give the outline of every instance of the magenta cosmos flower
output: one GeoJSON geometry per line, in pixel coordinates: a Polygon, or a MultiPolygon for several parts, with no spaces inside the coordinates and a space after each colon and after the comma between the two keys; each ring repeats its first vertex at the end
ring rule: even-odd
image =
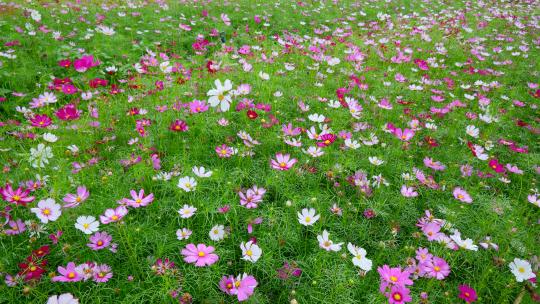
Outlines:
{"type": "Polygon", "coordinates": [[[79,186],[77,189],[77,193],[75,194],[70,194],[72,193],[66,194],[66,195],[63,199],[63,201],[67,203],[62,207],[66,208],[70,208],[78,206],[79,204],[83,202],[88,198],[90,193],[89,192],[86,188],[85,186],[79,186]]]}
{"type": "Polygon", "coordinates": [[[284,171],[291,169],[293,165],[297,162],[297,159],[291,158],[293,159],[291,159],[289,154],[287,154],[277,153],[274,160],[273,158],[271,161],[271,165],[273,169],[284,171]]]}
{"type": "Polygon", "coordinates": [[[82,280],[83,279],[83,275],[77,271],[75,263],[71,262],[69,262],[65,268],[61,266],[58,267],[58,272],[61,274],[52,278],[53,283],[54,282],[77,282],[82,280]]]}
{"type": "Polygon", "coordinates": [[[113,222],[117,222],[121,220],[128,212],[128,209],[124,206],[119,206],[115,209],[107,209],[104,214],[100,216],[100,220],[102,224],[107,224],[113,222]]]}
{"type": "Polygon", "coordinates": [[[52,124],[52,122],[51,118],[47,115],[46,114],[40,115],[38,114],[31,118],[30,121],[32,126],[41,128],[45,128],[52,124]]]}
{"type": "Polygon", "coordinates": [[[147,206],[149,204],[154,201],[154,196],[151,192],[148,196],[144,196],[144,189],[140,189],[138,193],[134,190],[130,190],[130,194],[132,198],[133,199],[123,198],[119,203],[123,203],[131,207],[135,208],[147,206]]]}
{"type": "Polygon", "coordinates": [[[90,243],[87,244],[88,247],[95,251],[107,248],[110,244],[112,239],[112,236],[105,232],[96,232],[96,233],[89,237],[90,243]]]}
{"type": "Polygon", "coordinates": [[[219,259],[218,255],[214,254],[215,249],[211,246],[207,246],[204,244],[199,244],[195,246],[194,244],[187,244],[186,248],[182,249],[181,253],[184,257],[184,261],[187,263],[194,263],[198,267],[209,266],[215,263],[219,259]]]}
{"type": "Polygon", "coordinates": [[[188,131],[189,128],[186,122],[182,120],[176,119],[178,120],[173,121],[170,126],[169,129],[175,132],[183,132],[188,131]]]}
{"type": "Polygon", "coordinates": [[[410,291],[409,289],[402,286],[393,286],[391,289],[389,296],[388,294],[388,299],[390,304],[398,304],[410,302],[413,300],[410,296],[410,291]]]}
{"type": "Polygon", "coordinates": [[[71,104],[67,104],[61,108],[57,110],[55,114],[59,119],[67,121],[70,120],[75,120],[79,118],[80,117],[80,113],[77,109],[75,105],[71,104]]]}
{"type": "Polygon", "coordinates": [[[471,197],[464,189],[457,187],[455,189],[454,187],[453,194],[454,198],[462,202],[468,203],[472,203],[472,201],[473,201],[471,197]]]}
{"type": "Polygon", "coordinates": [[[12,185],[8,183],[4,187],[0,187],[0,196],[1,194],[3,200],[7,202],[25,206],[27,203],[31,202],[36,198],[33,196],[28,196],[29,192],[30,192],[28,189],[24,190],[20,187],[15,190],[13,190],[12,185]]]}
{"type": "Polygon", "coordinates": [[[468,303],[471,303],[476,301],[477,299],[477,294],[475,290],[471,287],[467,285],[460,285],[458,288],[460,293],[458,297],[464,300],[468,303]]]}

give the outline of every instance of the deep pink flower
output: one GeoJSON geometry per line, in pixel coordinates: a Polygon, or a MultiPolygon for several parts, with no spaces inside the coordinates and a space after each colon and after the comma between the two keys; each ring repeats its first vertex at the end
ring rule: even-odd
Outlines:
{"type": "Polygon", "coordinates": [[[410,296],[410,291],[407,287],[400,286],[394,285],[396,286],[392,286],[391,290],[388,296],[389,304],[400,304],[410,302],[413,300],[410,296]]]}
{"type": "Polygon", "coordinates": [[[40,115],[39,113],[38,115],[36,115],[32,118],[30,120],[32,126],[41,128],[45,128],[52,124],[52,120],[51,119],[48,115],[44,114],[40,115]]]}
{"type": "Polygon", "coordinates": [[[504,166],[500,163],[499,163],[497,159],[491,159],[488,164],[490,168],[494,170],[495,172],[500,173],[504,173],[505,171],[505,170],[504,166]]]}
{"type": "Polygon", "coordinates": [[[75,120],[79,118],[80,114],[75,105],[71,104],[67,104],[61,108],[57,110],[55,114],[59,119],[68,121],[69,120],[75,120]]]}
{"type": "Polygon", "coordinates": [[[26,206],[27,203],[31,202],[36,198],[33,196],[28,196],[29,192],[31,192],[27,189],[24,189],[24,191],[22,187],[18,187],[15,191],[9,183],[4,186],[5,187],[0,187],[0,196],[1,194],[3,200],[7,202],[12,203],[19,205],[26,206]]]}
{"type": "Polygon", "coordinates": [[[471,287],[467,285],[460,285],[458,288],[460,292],[459,296],[458,297],[464,300],[468,303],[471,303],[476,301],[477,299],[477,294],[475,290],[471,287]]]}
{"type": "Polygon", "coordinates": [[[67,83],[69,84],[63,84],[61,87],[62,92],[67,95],[71,95],[76,93],[78,91],[77,86],[76,88],[73,84],[67,83]]]}
{"type": "Polygon", "coordinates": [[[61,266],[58,267],[58,272],[61,274],[52,278],[53,283],[54,282],[77,282],[82,280],[84,276],[80,273],[79,273],[74,262],[69,262],[65,268],[61,266]]]}
{"type": "Polygon", "coordinates": [[[74,67],[77,72],[84,72],[90,68],[96,66],[100,64],[100,62],[94,59],[95,58],[91,55],[86,55],[74,61],[73,64],[74,67]]]}
{"type": "Polygon", "coordinates": [[[320,141],[315,144],[320,147],[324,147],[328,146],[334,142],[336,138],[336,137],[334,134],[328,133],[323,135],[319,138],[320,141]]]}
{"type": "Polygon", "coordinates": [[[188,130],[189,128],[185,121],[177,119],[178,120],[173,121],[170,126],[169,129],[176,132],[184,132],[188,130]]]}
{"type": "Polygon", "coordinates": [[[198,267],[209,266],[215,263],[219,259],[218,255],[213,253],[215,251],[214,247],[210,246],[206,246],[205,244],[199,244],[196,246],[193,244],[188,244],[185,248],[181,250],[181,254],[184,256],[184,261],[187,263],[194,263],[198,267]]]}

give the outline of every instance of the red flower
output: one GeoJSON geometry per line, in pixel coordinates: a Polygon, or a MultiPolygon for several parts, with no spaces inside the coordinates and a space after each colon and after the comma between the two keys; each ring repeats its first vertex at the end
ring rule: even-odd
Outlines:
{"type": "Polygon", "coordinates": [[[26,262],[21,263],[17,266],[19,266],[20,270],[18,274],[24,277],[24,280],[27,281],[40,279],[45,272],[44,268],[47,264],[47,260],[37,260],[34,256],[30,256],[26,258],[26,262]]]}
{"type": "Polygon", "coordinates": [[[69,68],[70,67],[72,63],[71,60],[67,59],[63,59],[65,60],[60,60],[58,63],[58,65],[65,68],[69,68]]]}
{"type": "Polygon", "coordinates": [[[258,116],[258,114],[254,111],[252,110],[248,110],[247,112],[247,116],[249,119],[253,119],[252,120],[257,118],[258,116]]]}
{"type": "Polygon", "coordinates": [[[32,251],[32,256],[40,258],[45,256],[49,254],[50,252],[49,246],[48,245],[44,245],[36,250],[32,251]]]}
{"type": "Polygon", "coordinates": [[[176,119],[174,122],[172,122],[169,128],[171,130],[177,132],[184,132],[188,130],[189,128],[185,121],[176,119]]]}

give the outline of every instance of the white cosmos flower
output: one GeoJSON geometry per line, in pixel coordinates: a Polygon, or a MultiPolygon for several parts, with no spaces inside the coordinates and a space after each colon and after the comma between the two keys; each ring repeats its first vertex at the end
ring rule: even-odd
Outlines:
{"type": "Polygon", "coordinates": [[[360,143],[359,145],[358,141],[347,138],[344,143],[346,147],[347,147],[354,150],[358,149],[360,147],[360,143]]]}
{"type": "Polygon", "coordinates": [[[479,134],[479,129],[473,125],[468,125],[466,128],[466,133],[470,136],[474,138],[478,138],[479,134]]]}
{"type": "Polygon", "coordinates": [[[209,96],[208,102],[212,107],[216,107],[220,104],[220,110],[224,112],[229,110],[232,101],[231,96],[226,93],[232,89],[232,82],[227,79],[222,86],[220,79],[216,79],[214,83],[216,88],[212,89],[207,92],[207,96],[209,96]]]}
{"type": "Polygon", "coordinates": [[[339,58],[335,57],[331,57],[333,58],[330,58],[327,62],[329,66],[334,66],[340,63],[341,62],[339,58]]]}
{"type": "Polygon", "coordinates": [[[75,298],[72,294],[68,293],[63,293],[65,294],[58,295],[54,295],[48,298],[48,300],[45,304],[79,304],[79,300],[75,298]]]}
{"type": "Polygon", "coordinates": [[[43,144],[40,143],[37,147],[38,148],[31,148],[30,152],[30,156],[29,160],[33,168],[44,168],[46,164],[50,163],[49,162],[49,159],[53,157],[53,155],[51,147],[48,147],[43,144]]]}
{"type": "Polygon", "coordinates": [[[322,234],[323,235],[318,235],[317,238],[319,242],[319,246],[324,249],[328,251],[340,251],[343,243],[339,243],[335,244],[332,240],[329,239],[329,233],[325,229],[322,234]]]}
{"type": "Polygon", "coordinates": [[[102,25],[101,25],[96,28],[96,32],[99,32],[105,35],[110,36],[114,35],[115,33],[115,32],[114,28],[102,25]]]}
{"type": "Polygon", "coordinates": [[[225,235],[224,225],[217,225],[213,227],[212,228],[209,233],[209,236],[211,240],[215,241],[219,241],[223,239],[224,239],[225,235]]]}
{"type": "Polygon", "coordinates": [[[297,213],[299,223],[305,226],[310,226],[312,225],[319,220],[320,216],[316,214],[316,210],[314,208],[310,208],[310,209],[305,208],[301,210],[303,211],[297,213]]]}
{"type": "Polygon", "coordinates": [[[258,74],[261,79],[265,80],[269,80],[270,77],[268,73],[265,73],[261,71],[260,70],[259,74],[258,74]]]}
{"type": "Polygon", "coordinates": [[[383,164],[385,162],[377,157],[370,157],[368,158],[370,163],[376,166],[379,166],[383,164]]]}
{"type": "Polygon", "coordinates": [[[522,282],[536,277],[536,276],[532,270],[531,265],[528,261],[517,258],[515,258],[509,265],[511,271],[514,275],[516,277],[516,281],[518,282],[522,282]]]}
{"type": "Polygon", "coordinates": [[[314,122],[322,123],[325,119],[325,116],[320,114],[314,113],[316,114],[312,114],[308,116],[309,120],[313,121],[314,122]]]}
{"type": "Polygon", "coordinates": [[[177,239],[180,240],[187,240],[190,236],[192,233],[192,231],[186,228],[181,228],[183,229],[179,229],[176,231],[177,239]]]}
{"type": "Polygon", "coordinates": [[[177,186],[187,192],[194,191],[197,185],[197,183],[194,178],[187,176],[180,178],[177,186]]]}
{"type": "Polygon", "coordinates": [[[191,206],[186,204],[177,212],[180,214],[181,218],[188,218],[192,217],[195,213],[197,209],[193,206],[191,206]]]}
{"type": "Polygon", "coordinates": [[[42,223],[47,223],[50,221],[56,221],[60,217],[61,213],[61,205],[56,203],[54,199],[48,197],[47,199],[39,201],[36,208],[31,208],[31,212],[35,213],[42,223]]]}
{"type": "Polygon", "coordinates": [[[213,173],[212,171],[205,171],[207,170],[203,167],[196,167],[195,165],[192,169],[192,172],[199,177],[204,178],[210,177],[213,173]]]}
{"type": "Polygon", "coordinates": [[[76,228],[80,230],[86,234],[91,234],[95,232],[99,231],[99,221],[97,221],[95,217],[91,216],[79,216],[75,224],[75,228],[76,228]]]}
{"type": "Polygon", "coordinates": [[[47,133],[43,134],[43,139],[48,142],[53,143],[57,141],[58,139],[59,138],[55,135],[51,133],[47,133]]]}
{"type": "Polygon", "coordinates": [[[250,241],[246,243],[242,242],[240,246],[243,255],[242,259],[254,263],[261,257],[262,253],[262,251],[260,247],[252,242],[253,241],[250,241]]]}
{"type": "Polygon", "coordinates": [[[78,146],[74,145],[71,145],[66,148],[72,152],[72,153],[76,153],[80,151],[79,150],[78,146]]]}
{"type": "Polygon", "coordinates": [[[347,248],[349,251],[353,256],[353,257],[352,261],[355,266],[359,267],[366,272],[370,271],[372,268],[372,261],[369,259],[365,257],[367,253],[365,249],[356,246],[351,243],[348,243],[347,248]]]}
{"type": "Polygon", "coordinates": [[[314,146],[310,146],[307,150],[303,149],[302,151],[307,154],[315,158],[323,155],[324,154],[324,150],[323,152],[322,148],[314,146]]]}
{"type": "Polygon", "coordinates": [[[461,248],[474,251],[478,251],[478,246],[473,243],[472,239],[468,239],[462,240],[461,235],[459,231],[455,231],[453,235],[450,236],[451,239],[461,248]]]}
{"type": "Polygon", "coordinates": [[[172,72],[172,66],[170,66],[170,62],[168,61],[163,61],[159,66],[159,67],[162,72],[167,74],[172,72]]]}

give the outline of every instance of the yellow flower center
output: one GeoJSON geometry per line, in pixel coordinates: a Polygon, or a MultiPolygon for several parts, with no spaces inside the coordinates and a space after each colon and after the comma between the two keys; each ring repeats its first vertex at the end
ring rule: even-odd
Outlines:
{"type": "Polygon", "coordinates": [[[246,253],[246,255],[251,257],[253,254],[252,250],[248,250],[246,253]]]}
{"type": "Polygon", "coordinates": [[[86,223],[82,225],[85,229],[88,229],[89,225],[90,224],[86,223]]]}
{"type": "Polygon", "coordinates": [[[397,282],[398,280],[399,279],[395,276],[390,276],[390,280],[393,282],[397,282]]]}
{"type": "Polygon", "coordinates": [[[436,266],[435,265],[434,269],[436,272],[440,271],[440,267],[436,266]]]}
{"type": "Polygon", "coordinates": [[[305,222],[309,223],[311,220],[312,219],[308,216],[306,217],[305,218],[305,222]]]}
{"type": "Polygon", "coordinates": [[[199,251],[198,254],[199,257],[204,257],[205,255],[205,253],[203,251],[199,251]]]}
{"type": "Polygon", "coordinates": [[[15,201],[18,201],[22,198],[18,195],[15,195],[11,198],[15,201]]]}
{"type": "Polygon", "coordinates": [[[118,220],[118,216],[116,215],[114,215],[110,218],[115,221],[118,220]]]}
{"type": "Polygon", "coordinates": [[[76,276],[74,272],[69,272],[71,273],[68,273],[67,277],[71,279],[75,278],[75,276],[76,276]]]}
{"type": "Polygon", "coordinates": [[[99,246],[102,246],[103,244],[103,240],[102,242],[101,240],[97,242],[98,247],[99,246]]]}
{"type": "Polygon", "coordinates": [[[401,301],[402,297],[399,293],[395,293],[393,296],[394,300],[399,301],[401,301]]]}
{"type": "Polygon", "coordinates": [[[286,163],[284,162],[282,162],[278,165],[282,168],[286,167],[286,163]]]}
{"type": "Polygon", "coordinates": [[[76,197],[75,201],[77,202],[81,202],[82,200],[82,198],[78,196],[79,197],[76,197]]]}
{"type": "Polygon", "coordinates": [[[41,212],[45,215],[50,215],[51,213],[51,211],[49,209],[45,209],[41,212]]]}
{"type": "Polygon", "coordinates": [[[519,267],[518,270],[520,273],[524,273],[525,271],[526,270],[522,267],[519,267]]]}

